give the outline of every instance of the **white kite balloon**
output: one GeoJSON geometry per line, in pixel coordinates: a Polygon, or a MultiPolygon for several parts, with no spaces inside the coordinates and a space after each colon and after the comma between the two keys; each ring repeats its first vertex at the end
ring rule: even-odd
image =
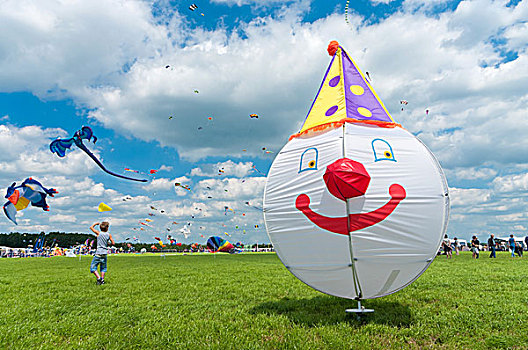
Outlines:
{"type": "Polygon", "coordinates": [[[448,188],[443,171],[433,155],[420,140],[394,122],[376,93],[355,64],[337,42],[331,42],[328,49],[332,59],[316,98],[299,133],[294,135],[276,157],[269,172],[264,197],[264,213],[268,235],[280,259],[289,271],[312,288],[331,295],[357,300],[381,297],[395,292],[410,284],[424,272],[434,259],[446,230],[449,212],[448,188]]]}

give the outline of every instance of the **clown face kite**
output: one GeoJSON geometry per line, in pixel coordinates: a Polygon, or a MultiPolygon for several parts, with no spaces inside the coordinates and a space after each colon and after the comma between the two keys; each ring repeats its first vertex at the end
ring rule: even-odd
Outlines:
{"type": "Polygon", "coordinates": [[[447,225],[449,209],[448,189],[443,171],[433,155],[421,141],[393,121],[385,107],[367,80],[347,54],[336,42],[332,42],[328,50],[332,59],[316,98],[299,133],[292,136],[273,162],[267,180],[264,198],[264,211],[268,234],[281,260],[290,272],[312,288],[328,294],[351,299],[369,299],[391,294],[407,286],[422,274],[434,259],[447,225]]]}

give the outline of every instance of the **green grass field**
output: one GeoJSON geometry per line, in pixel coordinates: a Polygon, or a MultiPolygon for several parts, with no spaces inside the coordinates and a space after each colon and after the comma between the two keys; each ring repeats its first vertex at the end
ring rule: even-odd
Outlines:
{"type": "Polygon", "coordinates": [[[500,253],[496,260],[491,261],[484,252],[479,260],[472,260],[470,253],[466,252],[450,261],[439,256],[429,269],[414,283],[396,294],[364,302],[365,307],[374,308],[375,312],[360,322],[343,311],[348,307],[355,307],[355,302],[325,295],[315,291],[293,277],[273,254],[158,256],[110,256],[107,284],[98,287],[89,271],[90,259],[61,258],[0,259],[0,349],[72,348],[77,349],[136,349],[157,348],[186,349],[214,348],[221,349],[359,349],[420,348],[471,349],[528,349],[528,258],[511,260],[506,253],[500,253]]]}

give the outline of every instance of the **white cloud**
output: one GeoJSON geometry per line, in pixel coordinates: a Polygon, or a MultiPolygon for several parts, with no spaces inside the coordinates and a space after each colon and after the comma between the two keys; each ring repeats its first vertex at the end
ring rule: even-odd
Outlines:
{"type": "Polygon", "coordinates": [[[503,176],[495,178],[492,182],[494,189],[499,192],[517,192],[515,193],[523,192],[528,192],[528,174],[524,174],[520,174],[503,176]]]}
{"type": "MultiPolygon", "coordinates": [[[[528,216],[524,213],[511,213],[513,214],[496,215],[496,220],[504,222],[514,222],[514,223],[522,221],[526,221],[528,220],[528,216]]],[[[518,226],[520,225],[516,225],[514,226],[518,226]]]]}
{"type": "Polygon", "coordinates": [[[68,90],[65,94],[78,93],[89,86],[104,84],[105,80],[111,77],[118,79],[124,65],[132,63],[136,57],[151,55],[156,49],[155,43],[159,37],[165,36],[164,28],[155,26],[148,3],[142,1],[96,0],[88,2],[65,2],[56,0],[26,1],[3,1],[0,11],[0,21],[2,28],[0,35],[0,52],[6,53],[0,57],[0,66],[12,68],[8,70],[0,69],[0,90],[5,91],[31,91],[40,96],[63,94],[62,89],[68,90]]]}
{"type": "Polygon", "coordinates": [[[522,51],[526,52],[528,44],[528,22],[524,22],[520,23],[516,23],[510,26],[505,29],[504,36],[508,41],[508,46],[510,49],[522,51]]]}
{"type": "Polygon", "coordinates": [[[490,190],[484,189],[471,188],[467,189],[463,188],[449,188],[450,199],[451,201],[451,206],[456,207],[462,207],[475,206],[489,201],[491,197],[491,193],[490,190]]]}
{"type": "Polygon", "coordinates": [[[193,168],[190,173],[190,176],[212,177],[217,176],[230,176],[243,177],[247,176],[253,172],[253,162],[242,162],[236,163],[231,160],[227,160],[227,161],[214,164],[202,164],[197,168],[193,168]]]}
{"type": "Polygon", "coordinates": [[[183,177],[178,177],[173,179],[163,178],[155,178],[145,185],[143,187],[146,191],[150,192],[165,191],[169,191],[174,189],[177,195],[181,196],[185,195],[189,192],[180,187],[175,187],[174,183],[178,182],[184,184],[184,185],[190,182],[189,178],[185,176],[181,176],[183,177]]]}
{"type": "Polygon", "coordinates": [[[216,179],[210,179],[202,180],[195,186],[195,190],[193,192],[193,197],[197,199],[205,200],[210,198],[217,200],[227,199],[232,200],[237,199],[240,201],[252,199],[258,196],[262,196],[266,180],[264,177],[251,177],[243,179],[232,178],[216,179]]]}
{"type": "Polygon", "coordinates": [[[505,2],[487,0],[463,1],[452,11],[429,16],[427,3],[442,6],[446,1],[406,1],[402,9],[376,24],[369,24],[357,15],[350,16],[351,27],[346,25],[340,12],[310,23],[300,22],[301,15],[310,8],[303,2],[294,2],[277,17],[256,17],[249,23],[241,23],[235,32],[227,32],[224,28],[208,31],[198,28],[190,30],[177,12],[165,19],[167,24],[154,20],[147,3],[118,1],[62,4],[49,0],[32,4],[9,1],[0,11],[0,17],[7,25],[0,42],[11,54],[0,61],[0,81],[4,82],[3,91],[14,91],[23,87],[41,96],[58,91],[74,98],[79,104],[90,108],[90,115],[112,129],[147,141],[156,140],[162,145],[175,147],[184,159],[194,160],[211,156],[263,156],[260,149],[264,147],[277,150],[300,125],[318,86],[329,59],[324,49],[330,39],[338,39],[364,71],[370,71],[374,86],[397,120],[421,137],[447,167],[471,167],[490,160],[505,163],[522,162],[528,150],[528,142],[523,136],[528,126],[519,116],[528,112],[528,95],[523,87],[528,85],[528,55],[522,47],[527,13],[524,2],[508,7],[505,2]],[[503,64],[501,51],[519,50],[517,59],[503,64]],[[410,102],[404,114],[399,112],[398,101],[403,98],[410,102]],[[256,112],[262,117],[254,121],[246,116],[256,112]],[[493,46],[503,38],[506,44],[493,46]],[[211,115],[215,118],[210,124],[206,117],[211,115]],[[431,109],[428,117],[424,115],[425,108],[431,109]],[[93,28],[94,17],[100,25],[93,28]]]}
{"type": "Polygon", "coordinates": [[[459,179],[468,180],[487,180],[492,178],[497,175],[497,170],[490,168],[455,168],[447,173],[459,179]]]}
{"type": "Polygon", "coordinates": [[[73,215],[69,215],[58,214],[54,215],[51,215],[49,218],[49,222],[52,223],[73,223],[77,221],[76,217],[73,215]]]}
{"type": "Polygon", "coordinates": [[[173,167],[172,166],[162,165],[159,169],[159,171],[172,171],[173,169],[173,167]]]}

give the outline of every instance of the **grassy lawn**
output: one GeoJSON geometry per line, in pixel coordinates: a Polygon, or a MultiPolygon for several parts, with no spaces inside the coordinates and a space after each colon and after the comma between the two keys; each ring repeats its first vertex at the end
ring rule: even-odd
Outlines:
{"type": "Polygon", "coordinates": [[[465,252],[449,261],[441,255],[416,282],[394,295],[364,302],[366,306],[376,311],[360,322],[345,313],[344,308],[355,307],[355,302],[325,295],[311,289],[289,274],[274,254],[159,256],[110,256],[107,284],[98,287],[89,271],[90,256],[79,259],[62,257],[52,258],[0,259],[0,349],[72,348],[77,349],[134,349],[157,348],[198,349],[202,348],[233,349],[323,349],[378,349],[397,348],[496,349],[501,348],[528,349],[528,257],[512,259],[505,253],[499,253],[496,260],[489,260],[485,251],[478,260],[472,260],[470,253],[465,252]]]}

